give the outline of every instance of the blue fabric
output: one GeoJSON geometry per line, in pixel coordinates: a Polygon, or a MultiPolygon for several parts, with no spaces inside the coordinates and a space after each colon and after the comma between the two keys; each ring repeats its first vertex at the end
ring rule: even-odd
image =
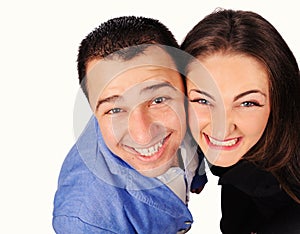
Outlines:
{"type": "Polygon", "coordinates": [[[95,117],[92,117],[82,134],[67,156],[64,162],[60,173],[59,180],[54,202],[53,221],[53,226],[56,233],[73,234],[88,233],[176,233],[181,230],[189,229],[192,222],[192,217],[186,205],[166,186],[156,178],[149,178],[143,176],[119,158],[111,153],[104,143],[95,117]]]}
{"type": "Polygon", "coordinates": [[[191,185],[191,190],[203,187],[208,181],[207,176],[205,170],[205,166],[204,155],[200,148],[198,147],[197,153],[199,160],[199,164],[197,170],[196,168],[196,173],[194,177],[193,178],[191,185]]]}
{"type": "Polygon", "coordinates": [[[204,186],[208,181],[206,174],[202,175],[196,174],[193,179],[192,181],[191,188],[192,189],[196,189],[204,186]]]}

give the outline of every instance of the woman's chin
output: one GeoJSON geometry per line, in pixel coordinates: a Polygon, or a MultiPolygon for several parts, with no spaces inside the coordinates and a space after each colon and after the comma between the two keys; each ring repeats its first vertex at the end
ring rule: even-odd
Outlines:
{"type": "Polygon", "coordinates": [[[231,158],[227,156],[217,155],[210,155],[206,156],[206,158],[209,162],[211,164],[215,166],[224,167],[229,167],[237,163],[240,159],[241,158],[231,158]]]}

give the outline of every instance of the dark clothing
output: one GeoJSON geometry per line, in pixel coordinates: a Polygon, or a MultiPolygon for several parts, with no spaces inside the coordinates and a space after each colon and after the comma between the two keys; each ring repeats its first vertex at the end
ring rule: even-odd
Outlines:
{"type": "MultiPolygon", "coordinates": [[[[261,234],[300,234],[300,204],[296,203],[281,187],[276,178],[270,173],[260,169],[250,162],[242,160],[235,165],[227,168],[212,166],[211,169],[212,173],[220,177],[219,184],[222,185],[221,196],[221,200],[222,216],[220,226],[222,233],[227,234],[250,234],[251,232],[261,234]]],[[[293,188],[296,190],[300,188],[293,188]]]]}

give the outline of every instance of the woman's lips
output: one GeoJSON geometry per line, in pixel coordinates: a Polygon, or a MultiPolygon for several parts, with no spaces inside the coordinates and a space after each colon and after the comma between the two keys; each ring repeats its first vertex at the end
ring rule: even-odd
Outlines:
{"type": "Polygon", "coordinates": [[[206,140],[206,141],[210,148],[222,150],[231,150],[237,148],[241,141],[241,137],[234,138],[223,140],[219,140],[215,138],[211,137],[204,133],[205,134],[203,134],[206,140]]]}

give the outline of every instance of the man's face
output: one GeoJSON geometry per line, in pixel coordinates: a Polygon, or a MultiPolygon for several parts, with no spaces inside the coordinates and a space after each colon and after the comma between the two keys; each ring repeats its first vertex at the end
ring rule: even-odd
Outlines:
{"type": "Polygon", "coordinates": [[[152,177],[162,174],[177,162],[176,152],[185,134],[186,128],[184,101],[184,87],[181,78],[168,54],[158,47],[150,47],[142,54],[128,61],[110,60],[92,61],[87,65],[88,77],[88,89],[91,106],[99,124],[101,132],[105,142],[111,151],[144,175],[152,177]]]}

